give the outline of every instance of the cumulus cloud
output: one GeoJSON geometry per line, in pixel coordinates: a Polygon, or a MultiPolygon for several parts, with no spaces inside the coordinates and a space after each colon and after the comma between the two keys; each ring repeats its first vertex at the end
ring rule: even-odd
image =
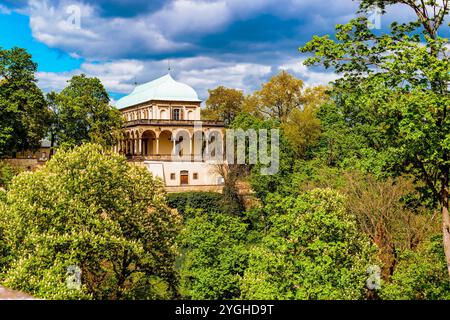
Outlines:
{"type": "Polygon", "coordinates": [[[223,27],[231,20],[232,12],[227,6],[225,2],[214,2],[187,0],[179,0],[173,2],[169,5],[161,10],[149,16],[149,20],[153,21],[155,25],[160,26],[160,32],[166,34],[173,35],[189,33],[211,33],[223,27]]]}
{"type": "Polygon", "coordinates": [[[0,14],[10,14],[12,12],[11,9],[10,9],[4,5],[0,4],[0,14]]]}
{"type": "MultiPolygon", "coordinates": [[[[172,65],[176,67],[172,74],[177,80],[188,84],[195,88],[203,99],[207,97],[207,90],[222,85],[232,88],[240,89],[249,93],[255,89],[255,83],[262,83],[268,77],[272,70],[271,66],[258,64],[225,62],[205,57],[196,57],[194,58],[181,58],[173,60],[172,65]]],[[[83,73],[91,77],[98,77],[109,92],[127,94],[132,91],[136,83],[141,84],[150,81],[167,73],[166,61],[150,60],[146,61],[132,60],[125,60],[105,63],[85,63],[77,70],[65,72],[37,72],[38,84],[44,91],[60,91],[67,85],[67,81],[73,76],[83,73]]]]}
{"type": "Polygon", "coordinates": [[[335,80],[340,76],[332,72],[320,72],[311,70],[311,69],[303,64],[304,59],[298,59],[294,60],[288,61],[280,66],[278,70],[285,70],[294,74],[303,80],[307,86],[326,85],[335,80]]]}
{"type": "MultiPolygon", "coordinates": [[[[27,11],[30,17],[30,24],[34,37],[38,40],[50,46],[91,59],[146,58],[164,55],[192,55],[215,45],[213,41],[199,44],[200,36],[214,35],[225,31],[237,21],[245,22],[261,15],[268,15],[281,20],[291,19],[293,24],[298,24],[298,36],[315,29],[325,30],[337,22],[343,22],[342,17],[356,10],[357,5],[354,1],[340,0],[325,3],[311,0],[263,0],[253,1],[231,0],[180,0],[166,1],[153,8],[136,12],[131,16],[128,10],[118,9],[105,15],[108,5],[101,1],[61,0],[29,0],[27,11]],[[125,14],[121,15],[122,10],[125,14]]],[[[249,33],[248,43],[260,41],[271,43],[281,40],[270,38],[272,28],[281,28],[277,26],[266,25],[266,30],[260,28],[257,40],[249,33]]],[[[124,8],[127,2],[116,0],[111,3],[113,8],[124,8]]],[[[142,7],[145,2],[134,0],[128,5],[142,7]]]]}
{"type": "Polygon", "coordinates": [[[101,18],[97,7],[79,2],[61,1],[56,5],[46,0],[30,0],[29,10],[31,30],[35,38],[51,47],[56,48],[91,59],[101,59],[122,58],[128,56],[137,56],[149,53],[157,54],[186,48],[191,46],[187,43],[175,42],[165,37],[154,24],[152,20],[145,16],[129,18],[101,18]]]}
{"type": "Polygon", "coordinates": [[[106,89],[111,92],[126,93],[132,91],[134,79],[144,70],[144,65],[142,62],[135,60],[119,60],[119,61],[100,63],[83,63],[80,68],[81,69],[65,72],[37,72],[38,85],[45,91],[59,91],[67,86],[67,82],[72,76],[81,74],[83,73],[90,77],[98,77],[102,82],[106,89]]]}
{"type": "Polygon", "coordinates": [[[219,66],[212,68],[205,68],[201,67],[196,69],[184,70],[180,72],[178,77],[180,81],[187,83],[197,88],[199,94],[204,100],[207,96],[207,90],[212,89],[220,85],[227,87],[241,90],[248,94],[255,90],[259,84],[265,81],[270,74],[272,70],[271,66],[252,63],[240,63],[236,64],[230,63],[218,63],[219,66]]]}
{"type": "MultiPolygon", "coordinates": [[[[21,12],[30,16],[30,25],[34,38],[50,47],[66,52],[71,56],[85,61],[79,69],[60,73],[42,71],[38,73],[39,85],[45,90],[60,90],[66,86],[66,81],[76,74],[84,73],[101,79],[108,91],[125,95],[132,91],[135,82],[144,83],[167,73],[167,58],[170,58],[174,77],[194,87],[202,99],[207,98],[207,90],[220,85],[240,89],[249,94],[281,69],[289,71],[305,81],[308,85],[325,84],[336,79],[335,74],[303,66],[303,58],[296,49],[316,34],[334,33],[334,24],[344,23],[355,17],[358,5],[357,1],[345,0],[326,1],[308,0],[262,0],[254,1],[232,0],[65,0],[28,0],[25,6],[21,6],[21,12]]],[[[388,15],[382,18],[382,27],[386,28],[393,19],[409,20],[414,14],[400,6],[394,6],[388,15]]],[[[6,3],[25,3],[27,0],[6,0],[6,3]]],[[[0,5],[0,12],[7,12],[12,7],[0,5]]]]}
{"type": "MultiPolygon", "coordinates": [[[[272,66],[268,64],[256,63],[236,63],[224,60],[219,60],[204,56],[173,59],[171,63],[173,69],[171,73],[176,80],[192,86],[198,93],[201,99],[205,100],[208,96],[208,90],[221,85],[227,87],[242,90],[246,94],[250,94],[271,77],[282,69],[290,72],[302,79],[309,85],[327,84],[336,79],[336,74],[330,73],[313,71],[303,65],[301,58],[288,60],[278,68],[272,66]]],[[[54,90],[59,91],[67,85],[67,81],[74,75],[83,73],[91,77],[98,77],[109,92],[124,94],[130,93],[136,84],[141,84],[155,79],[167,73],[167,60],[120,60],[115,62],[97,63],[85,63],[77,70],[59,73],[51,72],[37,72],[38,85],[46,91],[54,90]]]]}

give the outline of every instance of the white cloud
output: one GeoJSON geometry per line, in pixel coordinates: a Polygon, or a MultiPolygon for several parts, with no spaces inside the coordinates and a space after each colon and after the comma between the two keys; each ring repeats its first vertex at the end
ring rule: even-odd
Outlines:
{"type": "Polygon", "coordinates": [[[279,67],[279,70],[284,70],[289,71],[293,73],[305,82],[307,86],[325,85],[332,81],[335,81],[339,76],[332,72],[319,72],[313,71],[309,68],[303,64],[304,59],[299,59],[288,61],[279,67]]]}
{"type": "Polygon", "coordinates": [[[56,5],[46,0],[30,0],[29,6],[30,24],[34,38],[50,46],[61,49],[74,55],[80,55],[89,59],[105,59],[151,53],[160,53],[179,50],[189,47],[188,43],[174,42],[163,35],[151,19],[147,16],[142,16],[130,18],[101,18],[97,7],[79,2],[61,1],[56,5]],[[78,8],[77,11],[70,11],[69,8],[78,8]]]}
{"type": "MultiPolygon", "coordinates": [[[[330,73],[313,71],[303,65],[301,59],[288,59],[279,68],[267,64],[249,63],[235,63],[230,61],[214,59],[209,57],[201,56],[192,58],[180,58],[171,60],[172,74],[176,80],[192,86],[198,93],[201,99],[205,100],[209,94],[206,90],[221,86],[243,90],[245,94],[250,94],[280,70],[287,70],[303,80],[309,86],[328,83],[336,79],[337,75],[330,73]]],[[[53,72],[37,72],[38,85],[46,91],[54,90],[59,91],[67,85],[67,81],[74,75],[83,73],[91,77],[98,77],[109,92],[128,94],[133,90],[135,82],[141,84],[155,79],[167,73],[167,61],[161,60],[148,60],[144,61],[134,60],[119,60],[103,63],[84,63],[79,69],[68,72],[57,73],[53,72]]]]}
{"type": "MultiPolygon", "coordinates": [[[[171,63],[174,67],[173,75],[177,80],[188,84],[196,89],[202,98],[207,98],[207,90],[221,85],[233,88],[241,89],[249,93],[255,89],[254,84],[262,83],[271,73],[271,66],[258,64],[225,62],[205,57],[198,57],[194,58],[184,58],[174,59],[171,63]]],[[[150,81],[167,73],[166,61],[150,60],[146,61],[130,60],[120,60],[106,63],[83,63],[79,69],[67,72],[37,72],[38,84],[43,90],[48,91],[54,90],[59,91],[67,86],[67,81],[73,76],[83,73],[90,77],[98,77],[109,92],[128,94],[133,90],[135,81],[140,84],[150,81]]]]}
{"type": "Polygon", "coordinates": [[[8,8],[5,6],[1,4],[0,5],[0,14],[4,14],[7,15],[11,14],[12,11],[8,8]]]}
{"type": "Polygon", "coordinates": [[[191,57],[171,59],[174,77],[194,87],[202,99],[207,98],[207,90],[220,85],[240,89],[249,94],[280,69],[286,69],[304,80],[309,85],[323,84],[336,79],[336,74],[314,71],[302,65],[301,55],[296,59],[284,57],[293,53],[286,54],[282,49],[272,50],[280,39],[273,39],[272,47],[268,50],[266,45],[257,41],[251,41],[246,45],[254,51],[247,53],[244,42],[241,54],[231,57],[225,54],[226,44],[213,56],[207,57],[202,48],[196,46],[192,39],[196,36],[218,33],[237,20],[246,20],[264,13],[288,19],[302,19],[301,34],[307,35],[321,32],[331,25],[347,21],[356,10],[357,5],[354,1],[342,0],[324,2],[309,0],[263,0],[253,1],[231,0],[172,0],[153,12],[149,11],[131,17],[103,16],[101,10],[95,3],[84,0],[30,0],[27,12],[30,16],[30,24],[34,37],[39,41],[69,53],[73,57],[83,57],[87,61],[77,70],[59,73],[49,72],[38,72],[39,84],[44,90],[60,90],[66,86],[66,81],[76,74],[84,73],[101,79],[108,91],[118,93],[129,93],[133,88],[133,82],[144,83],[167,73],[167,61],[148,58],[150,56],[169,57],[181,52],[190,52],[191,57]],[[74,23],[73,12],[66,10],[75,4],[80,12],[79,29],[74,23]],[[253,54],[256,47],[259,53],[253,54]]]}
{"type": "Polygon", "coordinates": [[[83,73],[90,77],[98,77],[102,82],[106,89],[111,92],[124,93],[129,93],[133,88],[134,79],[144,70],[144,65],[142,62],[135,60],[119,60],[119,61],[103,63],[83,63],[79,69],[67,72],[62,72],[58,73],[54,72],[37,72],[38,85],[45,91],[49,91],[54,90],[59,91],[67,86],[67,81],[73,76],[83,73]]]}
{"type": "Polygon", "coordinates": [[[210,33],[219,29],[226,25],[232,19],[232,13],[225,2],[213,2],[186,0],[179,0],[173,2],[168,6],[157,12],[149,17],[156,25],[160,26],[161,33],[175,35],[181,33],[199,32],[204,33],[210,33]]]}
{"type": "Polygon", "coordinates": [[[231,0],[172,0],[156,11],[149,11],[130,17],[103,17],[101,8],[97,7],[95,3],[79,0],[62,0],[58,1],[44,0],[29,0],[28,14],[30,15],[30,24],[34,37],[45,44],[88,59],[114,59],[164,54],[168,55],[183,51],[201,49],[194,46],[193,38],[185,35],[210,35],[221,31],[237,20],[244,20],[264,14],[302,21],[301,33],[327,30],[336,23],[343,23],[343,17],[348,17],[349,12],[354,13],[358,3],[347,0],[340,0],[323,2],[312,0],[263,0],[253,1],[231,0]],[[71,12],[70,8],[78,8],[80,27],[73,27],[77,12],[71,12]]]}
{"type": "Polygon", "coordinates": [[[272,69],[271,66],[249,63],[240,63],[236,64],[230,63],[227,64],[219,63],[220,66],[209,68],[197,68],[181,71],[178,77],[180,81],[187,83],[198,89],[201,97],[206,98],[208,89],[212,89],[220,85],[231,88],[243,90],[244,92],[248,94],[255,90],[257,85],[265,80],[270,74],[272,69]]]}

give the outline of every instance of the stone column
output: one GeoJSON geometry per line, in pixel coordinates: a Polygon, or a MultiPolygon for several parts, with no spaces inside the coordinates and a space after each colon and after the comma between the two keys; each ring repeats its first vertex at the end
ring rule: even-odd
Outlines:
{"type": "Polygon", "coordinates": [[[170,154],[174,155],[177,153],[175,153],[176,151],[176,142],[174,134],[172,133],[173,146],[172,153],[170,154]]]}
{"type": "Polygon", "coordinates": [[[142,135],[139,135],[137,140],[138,142],[138,155],[141,156],[142,154],[142,135]]]}
{"type": "Polygon", "coordinates": [[[193,141],[195,134],[196,133],[193,133],[189,140],[189,154],[192,159],[193,156],[193,141]]]}
{"type": "Polygon", "coordinates": [[[222,155],[222,159],[219,160],[224,160],[225,152],[225,136],[223,131],[221,129],[220,133],[221,139],[221,147],[220,145],[222,155]]]}
{"type": "Polygon", "coordinates": [[[156,155],[159,155],[160,154],[159,149],[159,137],[157,137],[156,140],[156,155]]]}
{"type": "MultiPolygon", "coordinates": [[[[205,151],[204,153],[208,156],[206,157],[210,158],[209,149],[209,141],[210,139],[209,132],[202,132],[202,139],[204,133],[205,141],[205,151]]],[[[205,160],[203,156],[203,142],[202,144],[200,150],[202,160],[204,161],[205,160]]],[[[203,141],[203,139],[201,140],[203,141]]]]}

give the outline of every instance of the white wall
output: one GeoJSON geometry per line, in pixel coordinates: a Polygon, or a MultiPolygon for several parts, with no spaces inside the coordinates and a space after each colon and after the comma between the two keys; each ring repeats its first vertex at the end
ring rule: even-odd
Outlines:
{"type": "Polygon", "coordinates": [[[219,179],[222,177],[215,171],[215,166],[202,162],[175,162],[153,161],[145,161],[144,164],[154,177],[158,177],[164,180],[166,186],[180,186],[180,172],[185,170],[189,172],[189,185],[195,186],[196,185],[200,186],[205,185],[219,185],[219,179]],[[198,174],[198,179],[194,181],[193,176],[194,172],[198,174]],[[171,173],[175,173],[175,180],[171,180],[171,173]]]}

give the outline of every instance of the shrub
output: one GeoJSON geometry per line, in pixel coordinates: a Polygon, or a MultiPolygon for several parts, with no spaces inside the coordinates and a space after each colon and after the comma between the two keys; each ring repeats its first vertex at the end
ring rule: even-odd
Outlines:
{"type": "Polygon", "coordinates": [[[187,217],[187,208],[198,209],[202,209],[205,213],[220,212],[221,210],[221,203],[222,195],[218,193],[210,192],[186,192],[182,193],[172,193],[167,195],[167,202],[169,207],[177,209],[182,216],[187,217]]]}

